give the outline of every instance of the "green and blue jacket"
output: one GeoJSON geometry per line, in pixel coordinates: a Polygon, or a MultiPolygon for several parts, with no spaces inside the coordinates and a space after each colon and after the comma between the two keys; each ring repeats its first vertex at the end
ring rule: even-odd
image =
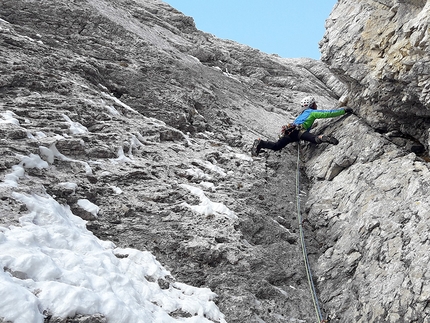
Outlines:
{"type": "Polygon", "coordinates": [[[294,121],[294,125],[301,125],[303,129],[307,130],[306,131],[310,130],[313,124],[316,119],[329,118],[340,116],[345,114],[345,110],[342,108],[343,109],[327,110],[315,110],[310,108],[306,108],[294,121]]]}

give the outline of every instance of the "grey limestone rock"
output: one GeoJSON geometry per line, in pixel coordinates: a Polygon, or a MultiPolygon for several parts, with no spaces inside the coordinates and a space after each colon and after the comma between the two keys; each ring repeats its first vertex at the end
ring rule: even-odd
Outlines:
{"type": "MultiPolygon", "coordinates": [[[[150,251],[171,273],[175,280],[199,287],[208,287],[218,295],[216,302],[228,322],[312,322],[315,318],[300,247],[296,203],[296,175],[301,174],[301,198],[308,252],[322,309],[336,322],[428,322],[428,230],[429,206],[428,131],[427,69],[428,7],[425,1],[339,1],[327,22],[327,33],[322,42],[323,62],[307,59],[285,59],[196,30],[193,20],[160,1],[97,0],[79,1],[39,1],[3,0],[0,12],[0,148],[1,152],[0,219],[1,226],[19,225],[19,217],[26,213],[26,207],[13,198],[13,192],[48,194],[87,220],[87,228],[100,238],[114,242],[118,246],[150,251]],[[340,140],[338,145],[292,144],[280,152],[265,152],[253,160],[248,153],[254,138],[276,139],[282,125],[293,120],[300,110],[298,103],[306,95],[315,95],[321,109],[350,105],[357,114],[321,121],[313,132],[333,135],[340,140]],[[79,201],[89,201],[100,209],[96,212],[80,211],[79,201]],[[9,181],[15,165],[21,165],[25,174],[16,177],[16,187],[9,181]],[[25,164],[29,155],[38,155],[47,167],[25,164]],[[223,211],[196,212],[209,200],[223,211]]],[[[104,322],[104,316],[80,314],[75,322],[104,322]]],[[[179,319],[191,314],[177,311],[168,314],[179,319]]],[[[64,320],[47,311],[47,320],[64,320]]],[[[169,281],[161,281],[162,288],[169,288],[169,281]]]]}
{"type": "Polygon", "coordinates": [[[400,132],[400,137],[415,141],[416,146],[423,145],[428,151],[429,145],[429,131],[430,101],[429,90],[430,86],[429,71],[429,7],[427,1],[381,1],[369,0],[357,2],[345,0],[338,1],[326,23],[326,33],[321,43],[322,59],[328,66],[348,87],[348,101],[372,127],[382,133],[388,133],[394,130],[400,132]]]}

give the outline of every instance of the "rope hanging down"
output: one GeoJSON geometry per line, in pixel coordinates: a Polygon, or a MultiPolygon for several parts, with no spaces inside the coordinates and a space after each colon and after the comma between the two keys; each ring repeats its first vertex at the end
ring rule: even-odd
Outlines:
{"type": "Polygon", "coordinates": [[[315,288],[312,277],[312,275],[307,253],[302,222],[302,219],[300,209],[300,172],[299,168],[300,156],[300,145],[298,141],[297,146],[298,146],[297,159],[296,184],[296,201],[297,215],[299,223],[299,228],[301,244],[304,261],[306,269],[307,277],[312,296],[313,302],[317,317],[318,323],[322,323],[327,322],[327,320],[323,320],[315,288]]]}

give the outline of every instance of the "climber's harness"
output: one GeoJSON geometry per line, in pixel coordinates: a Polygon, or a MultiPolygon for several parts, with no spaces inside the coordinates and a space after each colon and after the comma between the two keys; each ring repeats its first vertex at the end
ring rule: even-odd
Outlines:
{"type": "Polygon", "coordinates": [[[303,133],[306,132],[302,125],[297,125],[293,123],[289,123],[287,124],[282,126],[280,137],[289,136],[294,132],[297,131],[298,133],[298,138],[300,138],[303,133]]]}
{"type": "Polygon", "coordinates": [[[294,132],[297,128],[298,126],[292,123],[288,123],[288,124],[282,126],[281,130],[280,137],[288,136],[294,132]]]}

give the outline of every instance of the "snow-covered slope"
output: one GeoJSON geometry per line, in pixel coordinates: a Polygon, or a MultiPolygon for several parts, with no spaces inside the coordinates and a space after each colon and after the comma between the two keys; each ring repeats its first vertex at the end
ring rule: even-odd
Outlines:
{"type": "Polygon", "coordinates": [[[27,214],[20,218],[20,225],[1,229],[0,238],[0,261],[4,270],[0,274],[2,304],[0,308],[1,314],[5,320],[17,323],[44,322],[44,317],[74,317],[78,314],[93,315],[99,314],[109,322],[224,322],[224,316],[212,301],[216,295],[207,288],[197,288],[174,281],[170,274],[155,258],[150,252],[127,248],[116,248],[114,243],[100,240],[87,230],[84,220],[72,214],[69,207],[61,205],[48,195],[14,193],[13,197],[27,206],[27,214]],[[190,314],[190,318],[176,318],[167,314],[177,311],[190,314]]]}

